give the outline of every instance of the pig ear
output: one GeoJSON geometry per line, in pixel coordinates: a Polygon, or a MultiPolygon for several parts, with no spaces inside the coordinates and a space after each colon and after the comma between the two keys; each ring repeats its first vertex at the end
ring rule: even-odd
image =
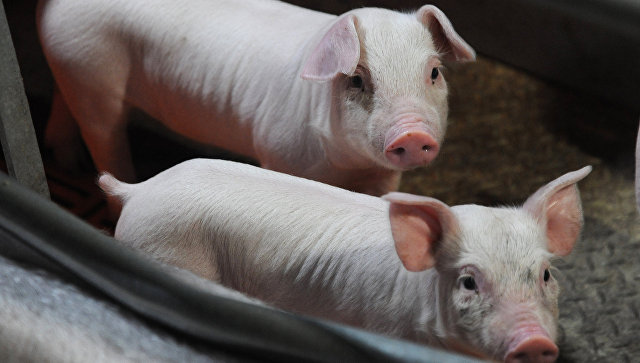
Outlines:
{"type": "Polygon", "coordinates": [[[391,202],[389,212],[392,233],[395,244],[396,251],[405,268],[410,271],[420,271],[428,269],[435,265],[435,252],[445,235],[453,230],[457,230],[457,219],[448,206],[436,199],[397,192],[385,194],[382,198],[391,202]]]}
{"type": "Polygon", "coordinates": [[[443,59],[449,61],[463,62],[474,61],[476,57],[475,51],[456,33],[450,21],[442,11],[433,5],[425,5],[420,8],[416,14],[419,21],[428,28],[432,36],[437,51],[442,54],[443,59]]]}
{"type": "Polygon", "coordinates": [[[568,255],[572,250],[580,234],[583,224],[583,217],[580,196],[576,183],[588,175],[592,169],[590,165],[581,169],[564,175],[542,187],[525,202],[524,209],[545,225],[549,252],[559,256],[568,255]]]}
{"type": "Polygon", "coordinates": [[[360,56],[360,44],[355,25],[356,17],[350,14],[340,17],[337,21],[322,38],[307,60],[302,70],[301,77],[306,80],[325,81],[331,80],[340,73],[348,75],[353,74],[357,66],[360,56]]]}

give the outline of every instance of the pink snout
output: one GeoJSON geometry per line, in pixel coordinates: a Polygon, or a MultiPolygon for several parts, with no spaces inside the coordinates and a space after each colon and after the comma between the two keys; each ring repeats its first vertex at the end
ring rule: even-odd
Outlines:
{"type": "Polygon", "coordinates": [[[385,148],[385,155],[388,161],[394,165],[402,169],[409,169],[427,165],[436,157],[439,151],[439,146],[437,141],[428,133],[422,130],[409,130],[397,136],[392,142],[387,142],[385,148]]]}
{"type": "Polygon", "coordinates": [[[555,362],[558,356],[558,348],[548,337],[541,335],[534,335],[518,343],[516,347],[507,353],[505,360],[505,362],[512,363],[550,363],[555,362]]]}

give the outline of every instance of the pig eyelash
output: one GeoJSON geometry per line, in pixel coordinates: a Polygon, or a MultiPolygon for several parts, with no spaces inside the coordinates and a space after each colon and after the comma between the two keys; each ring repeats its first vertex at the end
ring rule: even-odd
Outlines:
{"type": "Polygon", "coordinates": [[[458,278],[458,284],[463,288],[468,291],[474,291],[478,294],[479,289],[474,277],[471,275],[465,274],[467,275],[463,275],[458,278]]]}
{"type": "Polygon", "coordinates": [[[362,90],[363,92],[364,90],[364,81],[361,76],[356,74],[356,75],[349,77],[349,87],[352,88],[357,88],[362,90]]]}
{"type": "Polygon", "coordinates": [[[362,87],[364,84],[364,80],[360,76],[356,74],[356,75],[349,77],[349,87],[352,88],[362,88],[362,87]]]}
{"type": "Polygon", "coordinates": [[[441,46],[436,49],[436,55],[439,60],[441,60],[445,58],[451,54],[451,50],[446,49],[446,48],[447,47],[441,46]]]}
{"type": "Polygon", "coordinates": [[[554,282],[561,285],[565,283],[566,283],[566,281],[565,276],[561,273],[563,272],[555,267],[555,266],[551,265],[546,268],[549,270],[551,279],[546,283],[549,284],[550,282],[554,282]]]}
{"type": "Polygon", "coordinates": [[[430,76],[432,84],[435,84],[435,82],[440,74],[439,68],[437,67],[433,67],[435,68],[432,68],[431,74],[430,76]]]}
{"type": "Polygon", "coordinates": [[[462,281],[464,287],[468,290],[473,290],[477,292],[478,290],[477,285],[474,278],[470,276],[466,276],[462,281]]]}
{"type": "Polygon", "coordinates": [[[465,291],[469,293],[473,292],[477,295],[483,288],[484,283],[482,274],[476,268],[471,265],[467,265],[461,267],[459,271],[458,277],[456,282],[459,289],[465,291]]]}
{"type": "Polygon", "coordinates": [[[438,78],[442,77],[444,76],[444,72],[446,68],[441,64],[437,66],[436,66],[431,69],[430,78],[432,85],[434,85],[438,78]]]}
{"type": "Polygon", "coordinates": [[[348,77],[348,88],[359,89],[363,92],[369,88],[367,84],[369,77],[369,71],[361,65],[358,65],[353,75],[348,77]]]}
{"type": "Polygon", "coordinates": [[[551,284],[559,282],[558,278],[562,277],[559,270],[553,266],[549,264],[544,264],[542,270],[539,276],[539,280],[541,284],[545,287],[549,286],[551,284]]]}

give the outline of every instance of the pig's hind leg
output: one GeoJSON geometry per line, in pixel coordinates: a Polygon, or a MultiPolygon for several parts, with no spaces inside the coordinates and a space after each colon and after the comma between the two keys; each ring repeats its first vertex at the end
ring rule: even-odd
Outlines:
{"type": "MultiPolygon", "coordinates": [[[[136,178],[128,140],[127,125],[127,120],[130,107],[125,99],[126,73],[120,72],[114,72],[110,75],[102,74],[95,74],[88,82],[80,79],[65,79],[59,83],[70,110],[77,122],[83,140],[84,140],[98,172],[108,172],[118,179],[125,182],[134,182],[136,178]]],[[[108,198],[110,212],[112,217],[116,217],[121,209],[119,201],[112,198],[108,198]]]]}
{"type": "Polygon", "coordinates": [[[89,123],[81,126],[81,134],[87,145],[91,154],[97,169],[101,172],[107,171],[116,176],[119,180],[127,182],[132,182],[136,181],[135,173],[128,140],[127,125],[125,121],[129,107],[123,104],[120,110],[116,111],[112,109],[105,112],[101,110],[95,110],[96,114],[89,123]],[[109,120],[104,119],[105,115],[111,117],[109,120]]]}
{"type": "Polygon", "coordinates": [[[71,112],[76,120],[81,135],[88,149],[96,168],[100,172],[108,172],[118,179],[125,182],[132,182],[136,181],[127,134],[127,119],[130,107],[125,100],[126,72],[113,72],[109,74],[101,74],[97,72],[88,80],[73,78],[60,79],[59,85],[71,112]]]}
{"type": "Polygon", "coordinates": [[[54,161],[65,170],[72,172],[82,170],[90,169],[91,163],[86,149],[84,148],[79,128],[71,113],[67,104],[56,84],[55,85],[49,119],[46,125],[44,140],[44,144],[47,150],[52,153],[54,161]]]}

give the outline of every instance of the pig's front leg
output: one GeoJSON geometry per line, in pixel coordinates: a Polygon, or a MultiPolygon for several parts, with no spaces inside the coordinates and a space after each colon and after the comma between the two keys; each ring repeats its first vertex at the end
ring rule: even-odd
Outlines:
{"type": "Polygon", "coordinates": [[[107,170],[120,180],[127,182],[137,181],[129,146],[127,130],[127,118],[130,106],[126,104],[123,98],[104,92],[95,92],[90,89],[84,89],[79,86],[74,94],[65,95],[71,112],[76,117],[81,134],[93,158],[97,170],[102,171],[107,170]]]}
{"type": "MultiPolygon", "coordinates": [[[[93,158],[96,169],[100,171],[109,170],[117,179],[128,182],[133,182],[137,179],[129,146],[127,130],[127,118],[130,107],[119,95],[125,92],[108,92],[89,88],[82,84],[76,83],[76,91],[64,95],[71,112],[76,118],[82,136],[93,158]]],[[[108,198],[108,205],[110,214],[113,219],[119,215],[121,207],[119,200],[112,198],[108,198]]]]}
{"type": "Polygon", "coordinates": [[[52,98],[52,102],[50,116],[46,126],[44,143],[46,148],[50,149],[53,154],[55,162],[67,171],[75,171],[83,169],[82,166],[87,165],[91,166],[91,159],[83,160],[82,156],[86,153],[83,149],[83,143],[78,126],[71,113],[59,89],[55,86],[52,98]]]}

